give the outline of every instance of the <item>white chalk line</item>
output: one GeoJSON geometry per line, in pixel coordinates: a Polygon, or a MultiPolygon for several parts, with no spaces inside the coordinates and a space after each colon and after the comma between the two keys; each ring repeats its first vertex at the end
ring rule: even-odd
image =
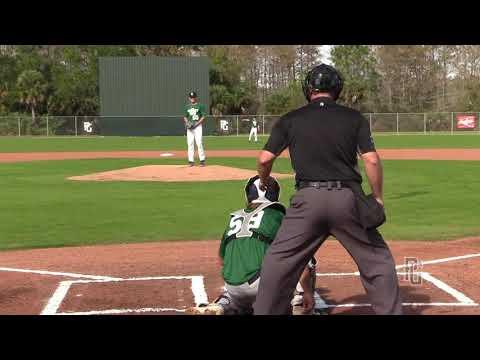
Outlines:
{"type": "Polygon", "coordinates": [[[137,313],[149,313],[172,312],[179,312],[181,313],[187,311],[183,309],[169,308],[142,308],[140,309],[118,309],[100,310],[96,311],[76,312],[67,312],[57,313],[54,315],[64,315],[62,316],[69,315],[75,316],[86,315],[114,315],[118,314],[137,313]]]}
{"type": "Polygon", "coordinates": [[[98,280],[109,280],[120,279],[114,277],[106,276],[88,275],[75,273],[57,272],[40,270],[24,269],[1,267],[0,266],[0,271],[26,273],[43,275],[58,276],[64,277],[79,278],[98,280]]]}
{"type": "MultiPolygon", "coordinates": [[[[439,289],[445,292],[456,299],[459,302],[453,303],[442,302],[424,303],[405,303],[401,305],[405,306],[479,306],[475,301],[471,299],[461,292],[455,289],[444,282],[433,276],[427,272],[416,272],[422,279],[431,283],[439,289]]],[[[317,276],[360,276],[359,272],[355,272],[353,273],[317,273],[317,276]]],[[[325,307],[351,307],[355,305],[355,307],[360,306],[364,307],[367,306],[371,306],[371,304],[353,304],[330,305],[326,304],[325,307]]],[[[411,273],[403,272],[397,272],[397,275],[411,275],[411,273]]]]}
{"type": "Polygon", "coordinates": [[[114,278],[94,280],[74,280],[61,282],[56,290],[41,313],[41,315],[93,315],[130,313],[159,312],[171,311],[184,312],[185,310],[170,308],[155,308],[133,309],[114,309],[94,311],[78,312],[57,313],[58,310],[68,293],[72,285],[77,284],[100,283],[114,283],[132,281],[176,280],[191,280],[191,287],[196,305],[204,304],[208,303],[208,296],[207,296],[204,284],[204,277],[199,275],[194,275],[190,276],[163,276],[151,277],[129,278],[114,278]]]}
{"type": "Polygon", "coordinates": [[[201,304],[208,304],[209,302],[204,283],[204,277],[202,276],[193,276],[192,279],[191,288],[194,295],[194,300],[197,307],[201,304]]]}
{"type": "MultiPolygon", "coordinates": [[[[430,306],[479,306],[474,301],[461,292],[453,288],[437,278],[426,272],[415,272],[418,274],[426,281],[431,283],[441,290],[447,293],[460,302],[458,303],[431,303],[429,304],[436,304],[430,306]]],[[[418,264],[422,266],[427,265],[437,264],[480,257],[480,253],[473,253],[473,254],[444,258],[426,261],[422,261],[418,264]]],[[[358,270],[357,272],[343,273],[317,273],[316,275],[320,277],[329,276],[359,276],[360,274],[358,270]]],[[[410,263],[396,266],[397,270],[411,267],[410,263]]],[[[426,306],[421,303],[407,303],[407,305],[426,306]]],[[[411,273],[397,272],[397,275],[411,275],[411,273]]]]}
{"type": "MultiPolygon", "coordinates": [[[[425,261],[420,261],[419,265],[428,265],[442,263],[460,260],[472,258],[476,257],[480,257],[480,253],[474,253],[476,254],[471,254],[460,256],[445,258],[433,260],[425,261]]],[[[396,266],[396,269],[406,268],[412,266],[409,264],[402,264],[404,265],[400,265],[396,266]]]]}
{"type": "Polygon", "coordinates": [[[46,305],[40,314],[41,315],[51,315],[55,314],[66,296],[73,282],[71,281],[62,281],[59,285],[54,293],[50,298],[46,305]]]}
{"type": "Polygon", "coordinates": [[[419,274],[421,277],[423,279],[430,282],[440,289],[447,293],[456,299],[461,303],[468,304],[466,303],[471,303],[471,304],[475,303],[475,302],[464,294],[448,285],[430,274],[425,272],[420,272],[419,274]]]}
{"type": "Polygon", "coordinates": [[[361,274],[358,272],[354,272],[350,273],[316,273],[317,276],[320,277],[340,276],[358,276],[361,274]]]}
{"type": "MultiPolygon", "coordinates": [[[[414,303],[402,303],[402,306],[409,306],[430,307],[428,306],[437,307],[446,307],[450,306],[455,307],[460,307],[477,306],[480,304],[474,303],[456,303],[442,302],[422,303],[418,303],[412,302],[414,303]]],[[[373,305],[369,304],[355,304],[351,303],[353,304],[328,304],[324,307],[333,308],[341,308],[366,307],[370,307],[373,305]]]]}
{"type": "MultiPolygon", "coordinates": [[[[445,258],[433,260],[426,261],[422,261],[418,264],[422,266],[427,265],[436,264],[454,261],[467,259],[471,258],[480,257],[480,253],[474,253],[476,254],[471,254],[460,256],[445,258]]],[[[360,276],[359,270],[355,272],[339,273],[317,273],[317,276],[360,276]]],[[[397,270],[413,266],[409,264],[404,264],[402,265],[398,265],[395,267],[397,270]]]]}
{"type": "Polygon", "coordinates": [[[108,279],[90,280],[78,280],[74,281],[75,284],[98,283],[116,282],[137,281],[142,281],[165,280],[191,280],[196,277],[199,277],[197,276],[159,276],[155,277],[151,277],[131,278],[112,278],[108,279]]]}

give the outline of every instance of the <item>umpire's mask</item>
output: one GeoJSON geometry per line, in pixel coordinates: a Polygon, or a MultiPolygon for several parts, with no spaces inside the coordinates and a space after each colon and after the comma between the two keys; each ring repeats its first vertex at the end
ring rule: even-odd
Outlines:
{"type": "Polygon", "coordinates": [[[332,96],[334,100],[337,100],[343,88],[343,80],[341,74],[333,67],[325,64],[321,64],[311,69],[307,74],[302,85],[302,88],[306,99],[310,102],[311,92],[327,92],[332,96]]]}

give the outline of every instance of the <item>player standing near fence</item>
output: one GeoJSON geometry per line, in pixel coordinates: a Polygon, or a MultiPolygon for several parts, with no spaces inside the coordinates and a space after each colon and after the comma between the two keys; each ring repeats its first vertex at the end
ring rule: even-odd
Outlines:
{"type": "Polygon", "coordinates": [[[188,161],[190,166],[194,166],[195,163],[194,158],[194,149],[195,143],[197,144],[199,160],[200,160],[200,166],[205,166],[205,154],[203,146],[202,134],[202,123],[204,122],[206,114],[206,110],[204,105],[198,102],[198,95],[194,92],[189,92],[189,99],[190,103],[185,107],[184,120],[187,134],[188,156],[188,161]]]}
{"type": "Polygon", "coordinates": [[[253,118],[249,137],[249,143],[251,140],[253,136],[255,140],[253,141],[257,142],[258,141],[257,137],[257,133],[258,125],[256,118],[253,118]]]}

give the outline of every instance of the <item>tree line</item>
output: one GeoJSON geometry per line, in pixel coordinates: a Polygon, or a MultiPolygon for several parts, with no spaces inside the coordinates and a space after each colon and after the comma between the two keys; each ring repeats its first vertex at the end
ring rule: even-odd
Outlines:
{"type": "MultiPolygon", "coordinates": [[[[99,113],[98,68],[98,58],[104,56],[208,56],[211,62],[210,75],[210,108],[213,115],[268,113],[281,114],[306,103],[300,87],[307,70],[323,60],[318,45],[279,45],[271,46],[249,45],[216,46],[188,45],[118,45],[104,46],[82,45],[0,45],[0,115],[29,114],[34,125],[40,115],[95,115],[99,113]]],[[[471,45],[338,45],[331,48],[330,62],[343,74],[345,85],[340,101],[363,112],[415,112],[480,111],[480,47],[471,45]]]]}

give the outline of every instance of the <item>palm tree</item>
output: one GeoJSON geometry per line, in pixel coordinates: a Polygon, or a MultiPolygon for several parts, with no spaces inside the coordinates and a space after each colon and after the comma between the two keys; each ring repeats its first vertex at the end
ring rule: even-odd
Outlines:
{"type": "Polygon", "coordinates": [[[38,105],[45,100],[45,93],[47,86],[46,82],[43,76],[39,71],[33,70],[24,70],[19,76],[17,80],[17,89],[20,98],[20,102],[30,108],[32,116],[32,123],[36,125],[36,115],[35,111],[38,105]]]}

